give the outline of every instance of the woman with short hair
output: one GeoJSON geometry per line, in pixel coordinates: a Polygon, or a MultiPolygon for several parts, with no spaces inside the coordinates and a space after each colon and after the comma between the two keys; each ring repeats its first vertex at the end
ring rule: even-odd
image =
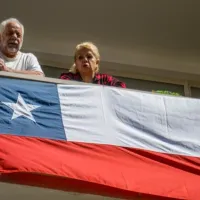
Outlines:
{"type": "Polygon", "coordinates": [[[106,74],[103,74],[99,73],[99,69],[100,55],[98,49],[93,43],[89,42],[84,42],[82,43],[77,45],[75,50],[74,59],[74,63],[70,69],[68,73],[62,73],[60,77],[61,79],[70,80],[82,81],[82,82],[98,84],[102,85],[113,86],[117,87],[126,88],[126,84],[111,76],[106,74]]]}

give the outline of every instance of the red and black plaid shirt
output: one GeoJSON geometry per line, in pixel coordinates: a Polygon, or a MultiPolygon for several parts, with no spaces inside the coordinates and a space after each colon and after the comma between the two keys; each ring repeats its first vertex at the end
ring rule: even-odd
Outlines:
{"type": "MultiPolygon", "coordinates": [[[[97,84],[111,86],[119,87],[124,88],[126,88],[126,84],[111,76],[110,75],[97,73],[93,79],[93,82],[91,83],[97,84]]],[[[62,73],[60,77],[60,79],[70,80],[83,81],[79,73],[73,74],[75,73],[68,72],[70,73],[62,73]]]]}

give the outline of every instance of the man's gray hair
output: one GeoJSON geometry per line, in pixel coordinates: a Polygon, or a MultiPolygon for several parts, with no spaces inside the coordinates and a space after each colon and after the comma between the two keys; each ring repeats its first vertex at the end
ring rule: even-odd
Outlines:
{"type": "Polygon", "coordinates": [[[7,19],[1,22],[0,27],[0,33],[1,35],[4,31],[6,27],[6,25],[12,22],[17,23],[19,26],[20,24],[20,26],[22,30],[22,37],[24,34],[24,26],[23,25],[18,19],[14,18],[10,18],[8,19],[7,19]]]}

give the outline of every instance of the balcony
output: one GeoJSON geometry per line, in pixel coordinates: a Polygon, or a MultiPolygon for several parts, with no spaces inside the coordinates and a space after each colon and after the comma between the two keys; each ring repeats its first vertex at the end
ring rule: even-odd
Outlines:
{"type": "Polygon", "coordinates": [[[2,96],[6,94],[5,100],[1,100],[1,122],[1,128],[5,134],[0,134],[0,152],[3,172],[0,177],[2,192],[1,196],[7,199],[22,199],[29,195],[31,199],[54,199],[56,195],[59,200],[68,198],[80,200],[89,199],[111,199],[115,198],[130,199],[170,199],[182,197],[185,199],[198,197],[199,186],[193,183],[199,181],[198,171],[199,161],[199,127],[198,123],[199,115],[199,100],[187,98],[158,95],[126,89],[120,89],[57,79],[23,75],[0,72],[2,96]],[[20,105],[24,108],[31,105],[26,104],[27,100],[34,101],[38,108],[43,106],[43,110],[39,111],[32,116],[21,110],[20,105]],[[56,106],[60,106],[63,124],[67,140],[63,138],[57,139],[60,134],[60,127],[54,123],[59,120],[56,106]],[[83,166],[83,158],[94,164],[95,168],[87,167],[94,173],[79,171],[83,166]],[[19,90],[26,99],[24,103],[18,99],[16,103],[18,105],[16,113],[10,102],[17,98],[19,90]],[[183,184],[182,179],[185,175],[184,182],[190,190],[186,193],[175,189],[179,184],[183,184]],[[51,91],[56,83],[59,96],[59,105],[55,101],[55,96],[51,91]],[[28,123],[18,130],[19,126],[15,127],[18,133],[12,128],[17,117],[20,123],[28,123]],[[68,161],[56,157],[61,155],[76,163],[71,166],[68,161]],[[47,112],[45,104],[49,106],[48,110],[53,108],[53,120],[47,112]],[[170,186],[160,181],[162,176],[170,182],[170,186]],[[164,195],[162,187],[166,192],[169,188],[176,192],[164,195]],[[55,159],[55,169],[48,162],[54,163],[50,155],[55,159]],[[106,168],[98,164],[105,159],[106,168]],[[37,131],[32,130],[33,126],[39,128],[42,135],[37,131]],[[10,122],[10,127],[5,125],[4,121],[10,122]],[[11,119],[12,111],[17,115],[11,119]],[[78,177],[73,179],[70,175],[71,173],[78,177]],[[109,186],[113,180],[116,186],[109,186]],[[127,159],[126,164],[122,161],[123,157],[127,159]],[[42,188],[30,187],[24,185],[37,186],[42,188]],[[107,175],[109,169],[109,174],[113,174],[112,178],[107,175]],[[115,150],[118,157],[112,155],[115,150]],[[82,180],[88,176],[91,180],[82,180]],[[10,116],[3,120],[4,115],[10,116]],[[145,186],[138,188],[137,184],[145,186]],[[30,83],[30,92],[27,88],[30,83]],[[104,144],[106,149],[102,152],[104,144]],[[50,100],[51,94],[54,100],[50,100]],[[156,188],[153,184],[159,184],[156,188]],[[144,173],[147,174],[141,179],[144,173]],[[55,154],[57,150],[61,152],[55,154]],[[148,170],[143,169],[148,166],[148,170]],[[158,181],[154,181],[155,176],[158,181]],[[133,178],[132,173],[136,174],[133,178]],[[123,167],[127,169],[122,171],[123,167]],[[12,190],[12,193],[6,192],[12,190]],[[169,176],[165,177],[168,172],[169,176]]]}
{"type": "MultiPolygon", "coordinates": [[[[23,51],[34,53],[38,58],[47,77],[43,78],[12,74],[0,72],[0,77],[12,79],[29,80],[47,83],[73,85],[79,84],[76,82],[65,81],[57,79],[62,71],[68,70],[72,63],[74,47],[77,43],[88,40],[96,43],[99,48],[102,57],[101,62],[100,69],[102,73],[107,73],[120,78],[126,83],[131,92],[136,90],[148,92],[152,93],[152,90],[167,90],[172,92],[176,92],[183,96],[187,97],[200,98],[200,60],[199,56],[200,50],[200,44],[199,40],[200,30],[199,22],[200,14],[200,4],[198,0],[175,0],[171,1],[167,0],[154,0],[150,1],[142,0],[132,0],[122,1],[102,0],[100,1],[88,0],[81,2],[59,0],[55,2],[34,0],[33,2],[23,0],[13,1],[8,0],[1,3],[2,8],[0,14],[0,20],[13,16],[21,20],[25,27],[25,35],[23,51]]],[[[90,199],[114,199],[114,198],[98,196],[91,194],[78,193],[24,186],[7,183],[0,183],[2,189],[0,194],[3,199],[45,199],[57,199],[61,200],[66,198],[79,200],[90,199]]],[[[147,199],[139,196],[134,199],[147,199]]],[[[190,116],[194,116],[192,111],[190,116]]]]}

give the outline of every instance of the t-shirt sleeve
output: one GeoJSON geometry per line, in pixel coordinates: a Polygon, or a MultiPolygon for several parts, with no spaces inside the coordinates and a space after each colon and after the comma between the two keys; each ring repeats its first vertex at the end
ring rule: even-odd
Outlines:
{"type": "Polygon", "coordinates": [[[35,55],[34,55],[30,53],[29,55],[28,53],[27,64],[27,70],[30,71],[35,71],[42,72],[43,73],[42,69],[38,61],[38,60],[35,55]]]}

